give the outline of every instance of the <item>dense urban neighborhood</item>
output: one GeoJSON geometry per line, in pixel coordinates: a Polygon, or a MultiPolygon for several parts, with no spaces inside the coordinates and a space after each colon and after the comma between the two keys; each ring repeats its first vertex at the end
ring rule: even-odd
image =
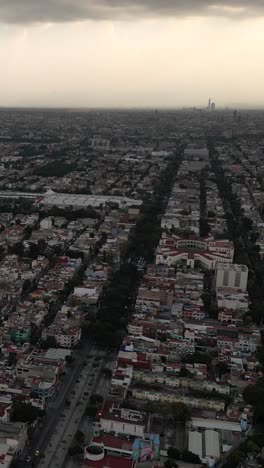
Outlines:
{"type": "Polygon", "coordinates": [[[202,466],[228,468],[264,468],[264,112],[258,111],[217,110],[213,109],[139,110],[0,110],[0,461],[3,468],[37,467],[42,468],[189,468],[202,466]]]}

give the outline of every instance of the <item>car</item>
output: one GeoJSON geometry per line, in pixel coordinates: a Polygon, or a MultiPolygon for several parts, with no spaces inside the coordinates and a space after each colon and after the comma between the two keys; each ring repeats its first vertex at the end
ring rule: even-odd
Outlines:
{"type": "Polygon", "coordinates": [[[26,462],[29,463],[30,463],[32,459],[31,456],[27,456],[29,457],[26,457],[26,462]]]}
{"type": "Polygon", "coordinates": [[[39,456],[39,452],[40,454],[39,450],[36,450],[35,452],[35,456],[39,456]]]}

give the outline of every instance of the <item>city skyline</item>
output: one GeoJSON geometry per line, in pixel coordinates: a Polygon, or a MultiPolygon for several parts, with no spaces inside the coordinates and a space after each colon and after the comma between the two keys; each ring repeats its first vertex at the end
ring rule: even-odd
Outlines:
{"type": "Polygon", "coordinates": [[[259,1],[229,0],[219,3],[210,0],[188,1],[154,1],[88,1],[78,0],[45,2],[25,0],[11,2],[3,1],[0,6],[0,34],[1,72],[0,107],[58,107],[89,108],[93,107],[136,108],[153,108],[206,107],[210,96],[218,107],[244,107],[258,108],[264,106],[263,88],[264,64],[260,59],[264,45],[264,5],[259,1]]]}

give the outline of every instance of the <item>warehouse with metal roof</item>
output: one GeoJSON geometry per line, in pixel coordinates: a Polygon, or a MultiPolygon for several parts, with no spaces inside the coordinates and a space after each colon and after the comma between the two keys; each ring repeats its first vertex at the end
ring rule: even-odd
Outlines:
{"type": "Polygon", "coordinates": [[[212,430],[206,430],[205,433],[205,453],[206,457],[211,457],[217,459],[220,457],[220,436],[219,432],[212,430]]]}
{"type": "Polygon", "coordinates": [[[188,450],[193,453],[197,455],[202,459],[203,453],[202,435],[203,434],[197,431],[189,431],[188,434],[188,450]]]}

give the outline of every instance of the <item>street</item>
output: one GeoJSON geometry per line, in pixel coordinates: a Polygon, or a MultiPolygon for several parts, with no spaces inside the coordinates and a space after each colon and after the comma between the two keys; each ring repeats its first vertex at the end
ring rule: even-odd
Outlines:
{"type": "MultiPolygon", "coordinates": [[[[29,466],[25,461],[27,457],[32,457],[35,463],[43,461],[34,456],[37,449],[47,457],[49,453],[52,454],[52,446],[54,453],[59,441],[59,436],[65,429],[65,425],[73,419],[74,411],[77,415],[75,419],[79,418],[78,425],[82,416],[81,409],[82,413],[86,407],[91,391],[101,368],[101,362],[95,361],[106,353],[90,345],[75,352],[75,359],[73,367],[65,367],[65,375],[62,381],[56,390],[56,394],[48,402],[46,415],[37,427],[32,441],[25,449],[22,456],[21,466],[29,466]],[[83,400],[83,392],[89,392],[87,398],[83,400]],[[71,402],[70,407],[65,406],[66,400],[71,402]],[[77,405],[80,399],[81,404],[77,405]]],[[[68,444],[65,451],[67,451],[70,444],[68,444]]],[[[41,465],[42,466],[56,466],[54,465],[41,465]]]]}
{"type": "Polygon", "coordinates": [[[96,363],[96,358],[105,355],[102,351],[97,351],[93,357],[88,360],[87,364],[83,369],[72,390],[70,399],[71,403],[70,407],[65,407],[63,412],[59,415],[59,419],[50,437],[45,453],[45,458],[40,461],[40,466],[44,468],[53,467],[58,467],[62,466],[67,453],[85,410],[87,403],[93,387],[91,383],[93,384],[100,371],[101,367],[101,363],[96,363]],[[92,367],[96,365],[96,368],[92,367]]]}
{"type": "MultiPolygon", "coordinates": [[[[88,445],[93,435],[93,419],[88,417],[84,414],[76,430],[82,431],[85,435],[85,445],[88,445]]],[[[109,381],[104,376],[100,375],[94,385],[93,393],[101,395],[104,399],[107,398],[108,393],[109,381]]],[[[74,457],[66,456],[65,462],[62,466],[65,468],[73,468],[78,466],[79,461],[79,457],[74,457]]],[[[104,361],[103,366],[108,368],[113,371],[115,366],[115,360],[116,356],[115,353],[107,355],[104,361]]]]}

